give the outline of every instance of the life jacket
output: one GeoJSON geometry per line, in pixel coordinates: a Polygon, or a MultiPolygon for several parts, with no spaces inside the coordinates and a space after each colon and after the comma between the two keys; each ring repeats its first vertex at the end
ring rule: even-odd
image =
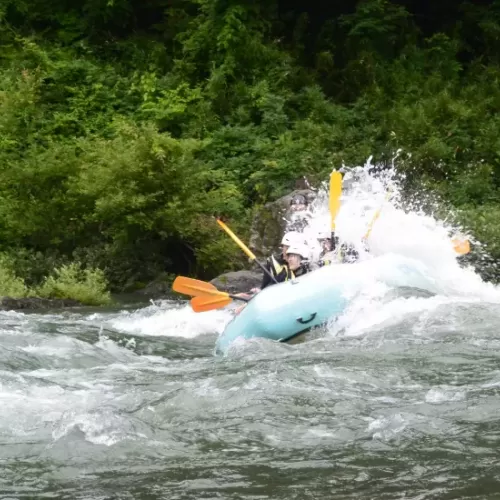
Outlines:
{"type": "Polygon", "coordinates": [[[321,259],[320,261],[319,259],[318,265],[319,267],[323,267],[324,266],[333,264],[333,261],[328,259],[321,259]]]}
{"type": "Polygon", "coordinates": [[[271,272],[278,282],[287,281],[295,278],[293,271],[285,264],[280,264],[273,254],[272,256],[271,254],[270,261],[271,272]]]}

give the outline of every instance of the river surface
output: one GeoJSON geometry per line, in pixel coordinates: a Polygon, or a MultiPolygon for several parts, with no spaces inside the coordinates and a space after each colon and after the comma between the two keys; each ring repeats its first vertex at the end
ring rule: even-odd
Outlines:
{"type": "Polygon", "coordinates": [[[280,499],[461,499],[500,498],[500,305],[476,300],[451,300],[441,297],[399,297],[378,307],[369,325],[366,315],[352,328],[330,326],[297,345],[275,344],[261,339],[239,345],[224,357],[213,356],[214,342],[232,313],[223,310],[195,315],[184,302],[169,301],[100,310],[55,311],[48,314],[0,312],[0,499],[280,499]]]}

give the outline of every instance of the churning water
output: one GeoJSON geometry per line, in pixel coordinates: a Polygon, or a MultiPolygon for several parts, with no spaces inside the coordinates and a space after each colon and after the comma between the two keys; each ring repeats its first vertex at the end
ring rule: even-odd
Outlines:
{"type": "MultiPolygon", "coordinates": [[[[500,498],[500,291],[482,281],[472,270],[460,267],[449,241],[449,228],[430,217],[414,211],[403,211],[388,200],[370,238],[370,254],[416,259],[433,285],[433,295],[415,290],[410,278],[406,288],[390,289],[387,284],[371,283],[337,321],[300,344],[286,345],[256,339],[236,346],[225,358],[212,354],[216,337],[231,318],[231,308],[195,315],[184,301],[167,301],[103,310],[56,311],[48,314],[0,313],[0,498],[5,499],[328,499],[461,499],[500,498]]],[[[357,242],[385,196],[384,185],[361,169],[350,193],[346,196],[337,224],[339,235],[357,242]]],[[[318,202],[313,222],[321,225],[325,207],[318,202]]]]}

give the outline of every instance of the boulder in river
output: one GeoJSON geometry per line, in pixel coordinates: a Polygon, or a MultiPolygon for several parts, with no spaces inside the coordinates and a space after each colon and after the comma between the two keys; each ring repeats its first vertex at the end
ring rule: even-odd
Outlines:
{"type": "Polygon", "coordinates": [[[137,291],[138,294],[143,295],[149,297],[158,298],[166,296],[172,293],[172,284],[173,280],[172,275],[166,274],[162,274],[154,280],[149,283],[143,288],[137,291]]]}
{"type": "Polygon", "coordinates": [[[236,271],[225,273],[212,280],[211,283],[220,290],[232,293],[246,292],[253,288],[260,286],[262,279],[262,271],[256,271],[242,270],[240,271],[236,271]]]}

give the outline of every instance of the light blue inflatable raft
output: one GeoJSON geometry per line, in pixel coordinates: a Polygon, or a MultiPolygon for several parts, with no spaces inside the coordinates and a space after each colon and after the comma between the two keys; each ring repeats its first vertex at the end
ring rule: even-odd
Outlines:
{"type": "Polygon", "coordinates": [[[309,330],[313,327],[323,324],[330,318],[341,313],[347,304],[347,299],[342,296],[342,286],[326,286],[316,279],[319,270],[291,281],[268,287],[251,299],[243,310],[232,319],[216,342],[216,353],[225,353],[230,345],[239,337],[246,339],[254,337],[261,337],[276,341],[287,341],[309,330]]]}
{"type": "Polygon", "coordinates": [[[262,291],[249,301],[246,307],[228,323],[216,343],[215,350],[217,354],[225,354],[234,340],[260,337],[275,341],[286,342],[341,315],[353,298],[363,290],[370,282],[383,281],[390,286],[414,286],[433,291],[433,283],[427,277],[427,272],[412,260],[398,258],[388,255],[367,261],[354,264],[338,264],[324,267],[291,281],[270,286],[262,291]]]}

